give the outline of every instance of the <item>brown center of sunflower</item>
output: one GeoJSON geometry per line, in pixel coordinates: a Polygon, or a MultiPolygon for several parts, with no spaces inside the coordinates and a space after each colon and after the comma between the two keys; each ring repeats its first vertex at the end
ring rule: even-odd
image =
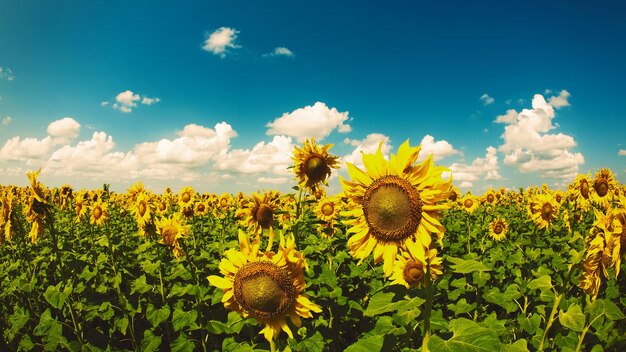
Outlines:
{"type": "Polygon", "coordinates": [[[305,174],[313,184],[322,181],[325,177],[329,170],[329,168],[324,158],[317,154],[312,154],[306,158],[303,164],[303,170],[305,174]]]}
{"type": "Polygon", "coordinates": [[[419,262],[412,259],[409,259],[405,265],[403,271],[403,278],[408,284],[412,286],[416,286],[420,284],[423,280],[424,276],[424,269],[423,265],[419,262]]]}
{"type": "Polygon", "coordinates": [[[321,210],[322,214],[326,216],[330,216],[333,215],[334,211],[334,205],[331,203],[326,203],[322,206],[321,210]]]}
{"type": "Polygon", "coordinates": [[[448,198],[449,200],[453,201],[453,202],[457,200],[457,196],[456,192],[451,192],[448,198]]]}
{"type": "Polygon", "coordinates": [[[295,291],[292,280],[288,272],[274,264],[270,262],[249,262],[239,269],[235,276],[233,286],[235,299],[242,308],[250,313],[254,318],[270,319],[286,312],[295,302],[295,291]]]}
{"type": "Polygon", "coordinates": [[[499,223],[495,225],[494,229],[494,233],[499,235],[500,234],[502,233],[504,229],[502,225],[502,224],[499,223]]]}
{"type": "Polygon", "coordinates": [[[82,203],[78,203],[75,205],[76,213],[80,213],[82,209],[83,206],[82,203]]]}
{"type": "Polygon", "coordinates": [[[373,182],[366,191],[362,202],[365,218],[374,236],[379,240],[387,242],[396,242],[401,241],[415,234],[422,217],[422,204],[419,193],[409,182],[395,175],[384,176],[373,182]]]}
{"type": "Polygon", "coordinates": [[[191,196],[189,192],[186,192],[182,194],[181,199],[184,203],[186,203],[190,201],[191,200],[191,196]]]}
{"type": "Polygon", "coordinates": [[[261,203],[258,208],[256,214],[256,220],[261,227],[264,228],[268,228],[272,225],[273,217],[273,212],[272,208],[268,205],[264,203],[261,203]]]}
{"type": "Polygon", "coordinates": [[[144,216],[147,210],[147,206],[145,201],[141,201],[139,204],[138,211],[139,209],[139,214],[142,218],[144,216]]]}
{"type": "Polygon", "coordinates": [[[609,188],[608,183],[605,179],[602,178],[594,183],[594,188],[596,192],[600,197],[605,197],[608,192],[609,188]]]}
{"type": "Polygon", "coordinates": [[[467,208],[471,208],[473,206],[473,202],[472,199],[466,199],[464,202],[464,206],[467,208]]]}
{"type": "Polygon", "coordinates": [[[44,203],[39,201],[35,198],[33,198],[33,204],[32,208],[34,212],[38,214],[40,216],[44,216],[45,214],[45,205],[44,203]]]}
{"type": "Polygon", "coordinates": [[[102,211],[101,207],[97,206],[93,209],[92,214],[95,220],[97,220],[101,217],[103,212],[102,211]]]}
{"type": "Polygon", "coordinates": [[[493,203],[495,199],[493,194],[488,194],[487,196],[487,200],[489,203],[493,203]]]}
{"type": "Polygon", "coordinates": [[[228,201],[224,198],[220,200],[220,206],[222,207],[226,207],[228,205],[228,201]]]}
{"type": "Polygon", "coordinates": [[[562,199],[562,198],[561,194],[556,194],[555,196],[555,200],[560,203],[562,199]]]}
{"type": "Polygon", "coordinates": [[[159,205],[159,210],[161,211],[165,211],[167,207],[166,203],[165,202],[161,202],[159,205]]]}
{"type": "Polygon", "coordinates": [[[581,181],[580,190],[581,194],[584,198],[588,198],[589,194],[589,185],[586,179],[581,181]]]}
{"type": "Polygon", "coordinates": [[[204,212],[205,208],[204,204],[200,203],[201,204],[198,204],[197,208],[198,212],[204,212]]]}
{"type": "Polygon", "coordinates": [[[553,209],[550,203],[544,203],[541,209],[541,216],[543,220],[548,221],[550,220],[552,216],[552,211],[553,209]]]}
{"type": "Polygon", "coordinates": [[[161,235],[165,244],[168,246],[173,246],[176,240],[176,235],[177,237],[178,232],[176,228],[172,226],[166,226],[162,231],[161,235]]]}

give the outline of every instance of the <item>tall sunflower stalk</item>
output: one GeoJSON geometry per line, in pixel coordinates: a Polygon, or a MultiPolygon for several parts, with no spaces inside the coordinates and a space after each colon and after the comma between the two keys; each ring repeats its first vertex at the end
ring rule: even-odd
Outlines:
{"type": "Polygon", "coordinates": [[[422,162],[415,164],[422,146],[411,147],[408,140],[399,147],[397,154],[392,154],[387,161],[383,155],[380,146],[375,154],[363,154],[364,170],[350,163],[346,163],[351,180],[341,179],[344,193],[355,205],[342,214],[349,219],[344,221],[348,228],[347,233],[352,234],[347,244],[352,255],[361,263],[373,253],[374,263],[383,262],[384,275],[393,279],[392,283],[403,284],[407,287],[426,287],[426,304],[423,316],[422,343],[423,350],[427,352],[430,333],[430,319],[436,279],[442,273],[441,258],[437,258],[436,241],[440,244],[445,230],[439,219],[442,211],[450,206],[447,200],[452,189],[452,179],[444,180],[442,176],[449,169],[439,166],[434,166],[432,155],[422,162]]]}

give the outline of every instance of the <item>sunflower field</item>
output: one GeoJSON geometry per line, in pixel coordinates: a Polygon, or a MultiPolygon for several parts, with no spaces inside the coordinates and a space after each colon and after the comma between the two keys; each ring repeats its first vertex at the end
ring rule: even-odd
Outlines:
{"type": "Polygon", "coordinates": [[[544,185],[515,190],[489,189],[484,194],[460,193],[448,168],[435,165],[431,156],[418,164],[419,147],[405,142],[388,159],[379,151],[363,155],[362,166],[347,164],[349,177],[341,179],[342,193],[326,195],[327,180],[340,165],[330,146],[307,140],[293,151],[294,192],[261,191],[253,194],[201,194],[189,187],[156,195],[137,182],[124,193],[111,192],[106,184],[99,190],[75,190],[69,185],[49,189],[38,180],[40,171],[27,173],[30,187],[0,186],[0,351],[470,351],[626,351],[626,275],[624,271],[626,255],[626,186],[616,181],[611,170],[602,169],[593,174],[580,174],[563,190],[553,190],[544,185]]]}

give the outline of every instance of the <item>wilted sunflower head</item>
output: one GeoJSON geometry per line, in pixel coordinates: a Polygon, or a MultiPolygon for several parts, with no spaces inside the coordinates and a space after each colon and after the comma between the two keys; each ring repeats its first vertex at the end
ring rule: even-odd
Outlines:
{"type": "Polygon", "coordinates": [[[299,186],[307,189],[314,193],[318,190],[320,184],[327,184],[327,178],[330,176],[332,168],[338,168],[338,157],[328,153],[329,149],[334,145],[328,144],[324,146],[318,146],[314,139],[306,139],[302,147],[295,146],[292,158],[295,164],[293,169],[298,180],[299,186]]]}
{"type": "Polygon", "coordinates": [[[347,163],[351,181],[341,178],[344,194],[354,202],[355,206],[349,206],[344,215],[349,218],[343,222],[350,227],[347,232],[355,234],[348,240],[348,246],[353,256],[360,259],[359,264],[373,252],[375,263],[384,260],[384,270],[386,277],[392,274],[396,255],[400,249],[409,251],[418,244],[426,247],[430,246],[433,234],[440,242],[445,230],[438,219],[440,212],[450,206],[446,201],[450,191],[452,179],[444,180],[442,174],[450,171],[443,167],[433,165],[432,155],[419,164],[415,164],[421,147],[411,147],[408,140],[399,147],[397,155],[393,153],[387,161],[383,155],[380,146],[375,154],[363,154],[363,163],[366,170],[362,170],[351,163],[347,163]]]}

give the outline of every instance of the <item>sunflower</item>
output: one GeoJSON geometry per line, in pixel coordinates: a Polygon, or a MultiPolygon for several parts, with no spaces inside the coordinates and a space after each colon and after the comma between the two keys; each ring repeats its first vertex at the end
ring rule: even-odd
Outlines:
{"type": "Polygon", "coordinates": [[[600,273],[602,260],[602,254],[604,250],[604,240],[602,236],[596,236],[591,242],[585,253],[585,258],[583,264],[583,273],[581,278],[579,281],[579,287],[594,299],[597,297],[601,283],[600,273]]]}
{"type": "Polygon", "coordinates": [[[90,224],[98,226],[102,226],[109,218],[108,205],[99,199],[93,203],[89,208],[89,212],[90,216],[89,220],[90,224]]]}
{"type": "Polygon", "coordinates": [[[158,219],[155,223],[157,233],[161,236],[159,243],[165,244],[168,248],[172,250],[176,258],[180,258],[185,255],[179,240],[185,237],[190,232],[191,228],[189,225],[185,225],[183,221],[181,221],[179,213],[175,213],[166,218],[158,219]]]}
{"type": "Polygon", "coordinates": [[[322,220],[328,223],[332,223],[338,216],[341,210],[342,202],[339,197],[322,197],[317,203],[314,210],[317,217],[322,220]]]}
{"type": "Polygon", "coordinates": [[[343,222],[350,228],[346,231],[353,234],[347,244],[352,255],[359,259],[359,264],[373,252],[374,262],[384,261],[383,269],[386,277],[392,274],[396,255],[399,249],[414,251],[416,246],[430,247],[433,233],[440,242],[445,229],[438,219],[441,211],[448,208],[450,204],[442,204],[449,196],[452,180],[442,180],[442,173],[450,170],[443,167],[433,165],[432,154],[422,163],[414,165],[422,146],[411,147],[408,140],[399,147],[397,155],[391,155],[390,160],[385,160],[380,146],[375,154],[363,154],[363,162],[366,172],[350,163],[346,163],[352,180],[348,181],[341,178],[344,194],[358,206],[344,212],[345,216],[353,218],[343,222]]]}
{"type": "Polygon", "coordinates": [[[506,238],[506,236],[509,227],[507,221],[501,218],[495,218],[489,225],[489,235],[496,241],[500,241],[506,238]]]}
{"type": "Polygon", "coordinates": [[[44,234],[44,220],[49,219],[49,208],[44,199],[44,195],[45,187],[37,179],[41,171],[40,168],[37,172],[27,171],[27,177],[29,178],[30,184],[28,200],[28,205],[24,212],[28,220],[32,225],[29,234],[32,243],[37,242],[38,237],[44,234]]]}
{"type": "Polygon", "coordinates": [[[592,187],[594,191],[591,196],[591,201],[604,209],[608,209],[611,204],[613,197],[614,191],[617,186],[615,179],[611,170],[607,168],[603,168],[597,172],[594,178],[593,182],[592,187]]]}
{"type": "Polygon", "coordinates": [[[243,223],[248,228],[251,233],[256,234],[260,233],[265,229],[273,228],[274,218],[274,214],[278,207],[279,193],[275,191],[267,191],[262,196],[259,193],[253,194],[248,203],[246,208],[240,210],[239,215],[243,217],[243,223]]]}
{"type": "Polygon", "coordinates": [[[306,267],[306,259],[294,249],[293,240],[286,241],[282,235],[277,252],[260,252],[259,235],[251,244],[246,234],[239,230],[240,251],[232,249],[226,252],[226,258],[222,259],[219,265],[221,276],[214,275],[208,276],[209,283],[223,291],[222,302],[226,308],[237,312],[245,318],[252,317],[259,323],[265,325],[261,332],[274,349],[274,341],[283,330],[292,339],[294,336],[286,321],[287,316],[296,327],[301,327],[301,318],[312,318],[311,312],[321,313],[321,307],[311,302],[303,292],[306,286],[303,272],[306,267]]]}
{"type": "Polygon", "coordinates": [[[0,199],[0,201],[2,204],[0,208],[0,243],[2,239],[7,241],[11,240],[15,233],[15,229],[13,228],[12,223],[13,208],[14,198],[12,192],[5,192],[0,199]]]}
{"type": "Polygon", "coordinates": [[[327,153],[334,144],[328,144],[322,147],[317,145],[314,138],[310,141],[306,139],[302,148],[295,146],[292,158],[295,164],[294,169],[300,188],[305,188],[314,194],[318,192],[320,184],[328,185],[327,180],[331,173],[331,168],[339,168],[338,157],[327,153]]]}
{"type": "Polygon", "coordinates": [[[572,184],[568,185],[568,191],[575,199],[577,208],[585,212],[589,211],[590,207],[591,192],[591,188],[589,179],[589,175],[579,174],[575,179],[572,184]]]}
{"type": "Polygon", "coordinates": [[[463,197],[459,200],[462,209],[468,213],[471,214],[478,208],[479,204],[479,199],[471,194],[472,193],[468,193],[463,197]]]}
{"type": "Polygon", "coordinates": [[[151,201],[151,197],[144,191],[142,191],[135,195],[135,200],[130,210],[131,213],[135,218],[139,227],[143,226],[147,223],[152,221],[152,217],[154,214],[154,206],[151,201]]]}
{"type": "Polygon", "coordinates": [[[495,205],[495,204],[497,200],[496,195],[496,191],[492,188],[490,187],[485,193],[482,198],[482,202],[486,204],[495,205]]]}
{"type": "Polygon", "coordinates": [[[394,267],[393,273],[390,278],[392,285],[396,284],[403,285],[407,288],[411,287],[416,288],[424,287],[426,283],[426,277],[427,265],[430,265],[430,279],[433,283],[437,278],[443,274],[442,258],[437,257],[437,249],[424,250],[421,246],[417,246],[416,250],[413,252],[417,254],[415,257],[409,252],[404,251],[396,256],[396,264],[394,267]]]}
{"type": "Polygon", "coordinates": [[[210,209],[210,208],[207,201],[206,200],[196,201],[194,208],[194,214],[197,216],[203,216],[208,214],[210,209]]]}
{"type": "Polygon", "coordinates": [[[74,209],[75,207],[76,218],[75,222],[78,223],[87,216],[88,208],[88,203],[87,199],[84,195],[86,194],[85,191],[79,191],[75,199],[74,209]]]}
{"type": "Polygon", "coordinates": [[[596,220],[592,229],[591,233],[604,238],[604,250],[602,254],[602,267],[604,275],[608,278],[609,276],[607,268],[614,268],[616,279],[620,271],[621,261],[621,239],[624,230],[622,223],[618,217],[619,212],[612,209],[608,210],[606,214],[596,209],[594,209],[596,220]]]}
{"type": "Polygon", "coordinates": [[[536,226],[540,229],[545,229],[549,228],[557,217],[559,208],[558,204],[550,194],[538,194],[533,196],[530,205],[531,216],[536,226]]]}
{"type": "Polygon", "coordinates": [[[184,212],[190,210],[188,209],[193,209],[193,203],[195,199],[195,192],[193,188],[189,186],[184,186],[180,192],[178,200],[179,209],[184,213],[184,212]]]}
{"type": "Polygon", "coordinates": [[[61,208],[63,209],[67,209],[73,197],[73,190],[71,186],[66,184],[59,189],[60,194],[61,208]]]}

